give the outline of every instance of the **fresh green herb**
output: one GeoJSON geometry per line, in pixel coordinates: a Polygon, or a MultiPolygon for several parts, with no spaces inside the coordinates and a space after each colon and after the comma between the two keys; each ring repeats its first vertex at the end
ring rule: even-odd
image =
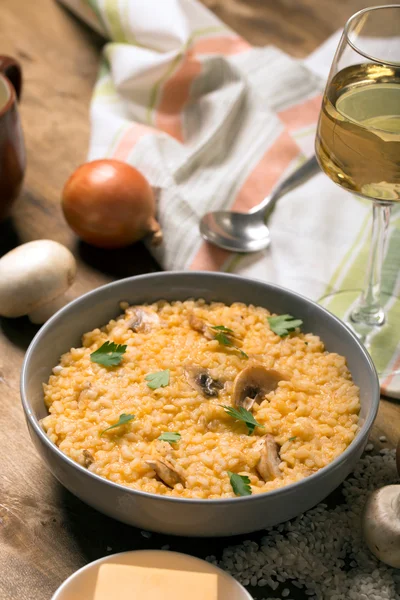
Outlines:
{"type": "Polygon", "coordinates": [[[252,491],[250,485],[250,480],[248,476],[244,476],[227,471],[229,476],[231,485],[234,492],[236,496],[245,496],[252,495],[252,491]]]}
{"type": "Polygon", "coordinates": [[[225,412],[230,416],[235,419],[243,422],[246,424],[248,431],[248,435],[251,435],[256,427],[264,428],[264,426],[257,422],[251,412],[243,407],[239,407],[238,409],[228,406],[224,405],[219,405],[224,408],[225,412]]]}
{"type": "Polygon", "coordinates": [[[180,441],[181,435],[181,434],[174,432],[163,432],[158,438],[158,440],[167,442],[171,444],[175,443],[179,441],[180,441]]]}
{"type": "Polygon", "coordinates": [[[125,345],[116,344],[113,342],[105,342],[102,346],[92,353],[91,353],[90,357],[91,361],[100,364],[104,366],[115,366],[120,364],[122,360],[122,357],[126,350],[127,346],[125,345]]]}
{"type": "Polygon", "coordinates": [[[220,326],[212,326],[211,329],[218,331],[220,331],[234,335],[234,331],[233,330],[222,325],[218,325],[220,326]]]}
{"type": "Polygon", "coordinates": [[[228,346],[234,346],[232,339],[229,338],[226,334],[222,332],[217,332],[219,333],[215,333],[214,339],[216,339],[221,345],[228,346]]]}
{"type": "Polygon", "coordinates": [[[288,439],[289,443],[290,442],[294,441],[297,437],[298,436],[294,436],[288,439]]]}
{"type": "Polygon", "coordinates": [[[120,426],[124,425],[129,422],[135,418],[135,415],[122,413],[119,418],[118,422],[102,431],[100,435],[101,437],[105,432],[120,426]]]}
{"type": "Polygon", "coordinates": [[[284,337],[294,330],[299,327],[304,323],[301,319],[296,319],[287,313],[283,315],[268,317],[267,320],[272,331],[281,337],[284,337]]]}
{"type": "Polygon", "coordinates": [[[145,376],[145,380],[149,383],[147,383],[148,387],[152,389],[156,389],[162,387],[166,387],[169,383],[170,375],[170,371],[171,370],[167,369],[162,371],[151,373],[145,376]]]}
{"type": "Polygon", "coordinates": [[[214,333],[214,339],[218,341],[221,345],[225,346],[230,347],[238,352],[242,356],[245,358],[249,358],[247,354],[235,345],[234,340],[234,334],[233,330],[222,325],[217,326],[212,326],[211,328],[214,333]]]}

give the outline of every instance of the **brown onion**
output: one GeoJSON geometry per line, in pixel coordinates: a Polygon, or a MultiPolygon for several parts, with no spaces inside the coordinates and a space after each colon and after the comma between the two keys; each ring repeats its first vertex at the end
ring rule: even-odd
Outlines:
{"type": "Polygon", "coordinates": [[[84,241],[95,246],[105,248],[117,248],[127,246],[149,235],[152,244],[157,245],[163,240],[160,226],[155,217],[156,203],[152,189],[146,178],[138,170],[124,162],[112,159],[102,159],[83,164],[71,175],[64,187],[62,195],[62,207],[66,220],[73,231],[84,241]]]}

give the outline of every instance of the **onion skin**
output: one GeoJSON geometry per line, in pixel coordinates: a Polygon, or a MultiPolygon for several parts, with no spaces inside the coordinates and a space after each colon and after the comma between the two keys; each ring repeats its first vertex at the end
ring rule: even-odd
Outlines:
{"type": "Polygon", "coordinates": [[[162,242],[162,234],[160,226],[155,218],[156,204],[152,189],[146,178],[138,170],[124,162],[112,159],[100,159],[81,165],[70,177],[65,184],[62,195],[62,208],[67,223],[80,238],[91,245],[103,248],[121,248],[138,241],[146,236],[150,236],[151,242],[156,245],[162,242]]]}

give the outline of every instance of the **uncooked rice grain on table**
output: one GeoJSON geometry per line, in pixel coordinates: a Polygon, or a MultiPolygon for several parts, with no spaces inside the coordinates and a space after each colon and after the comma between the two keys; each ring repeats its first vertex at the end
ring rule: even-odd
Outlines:
{"type": "Polygon", "coordinates": [[[345,450],[354,438],[358,428],[359,392],[341,355],[326,352],[322,341],[315,335],[297,330],[282,338],[270,329],[267,318],[270,314],[265,308],[235,303],[229,306],[217,302],[209,304],[202,300],[167,302],[162,300],[141,308],[152,318],[143,331],[132,328],[132,319],[140,308],[126,306],[123,314],[103,327],[84,334],[81,348],[73,348],[63,356],[44,387],[44,398],[50,414],[41,421],[50,439],[66,454],[89,470],[114,482],[147,492],[189,498],[213,499],[234,496],[227,471],[249,476],[253,494],[264,492],[298,481],[328,464],[345,450]],[[245,424],[230,417],[221,405],[231,405],[234,378],[248,365],[255,363],[283,374],[278,387],[252,408],[255,419],[262,425],[249,436],[245,424]],[[280,476],[265,482],[255,469],[261,454],[256,442],[266,434],[272,434],[280,450],[280,476]],[[203,368],[223,387],[216,398],[206,398],[189,384],[183,372],[188,365],[203,368]],[[127,346],[120,365],[109,368],[92,361],[90,355],[107,341],[127,346]],[[193,328],[193,316],[212,327],[224,326],[233,330],[239,349],[225,345],[193,328]],[[159,479],[149,463],[157,459],[169,461],[183,477],[171,488],[159,479]],[[146,375],[168,369],[170,373],[169,384],[157,389],[149,389],[146,375]],[[180,442],[172,445],[157,438],[164,432],[179,432],[180,442]],[[122,413],[136,415],[128,424],[102,432],[116,423],[122,413]]]}
{"type": "Polygon", "coordinates": [[[221,559],[211,556],[206,559],[228,572],[244,585],[255,585],[261,589],[256,592],[254,587],[248,590],[256,597],[271,600],[287,596],[283,592],[290,587],[290,598],[300,598],[312,600],[400,600],[400,570],[385,565],[370,553],[362,537],[361,516],[368,496],[372,491],[385,485],[398,484],[399,478],[397,473],[394,450],[385,449],[383,453],[376,456],[364,455],[357,464],[353,474],[349,476],[342,486],[343,502],[330,508],[324,502],[293,520],[268,530],[259,542],[247,540],[238,545],[224,549],[221,559]]]}

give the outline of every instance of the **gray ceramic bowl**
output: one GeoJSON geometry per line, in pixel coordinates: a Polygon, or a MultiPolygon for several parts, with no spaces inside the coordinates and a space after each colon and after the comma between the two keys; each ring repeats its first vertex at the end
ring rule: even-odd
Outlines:
{"type": "Polygon", "coordinates": [[[27,351],[22,371],[21,388],[22,401],[31,437],[39,453],[55,477],[70,491],[92,507],[120,521],[148,530],[186,536],[221,536],[247,533],[280,523],[296,516],[317,504],[342,482],[351,471],[365,447],[379,405],[379,384],[375,369],[367,352],[346,326],[323,308],[301,296],[279,287],[230,275],[192,272],[178,273],[171,272],[153,274],[125,279],[99,288],[75,300],[57,313],[39,331],[27,351]],[[168,300],[183,300],[190,297],[221,301],[229,304],[236,301],[263,306],[276,313],[289,313],[304,320],[303,330],[319,334],[329,350],[345,356],[354,379],[361,392],[360,430],[350,446],[328,466],[299,482],[271,492],[247,497],[216,500],[196,500],[165,497],[129,489],[93,474],[64,455],[47,437],[39,425],[39,420],[47,414],[43,400],[42,383],[47,380],[60,355],[74,346],[79,346],[82,333],[104,324],[119,313],[119,302],[123,299],[135,304],[154,301],[161,298],[168,300]]]}

